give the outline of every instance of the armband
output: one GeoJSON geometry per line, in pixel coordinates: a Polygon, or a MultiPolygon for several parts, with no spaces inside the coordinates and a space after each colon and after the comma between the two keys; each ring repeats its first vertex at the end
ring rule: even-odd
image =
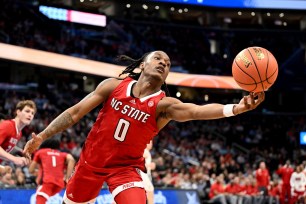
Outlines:
{"type": "Polygon", "coordinates": [[[226,117],[230,117],[236,115],[233,113],[233,109],[235,105],[236,104],[226,104],[228,105],[224,105],[223,110],[223,115],[226,117]]]}

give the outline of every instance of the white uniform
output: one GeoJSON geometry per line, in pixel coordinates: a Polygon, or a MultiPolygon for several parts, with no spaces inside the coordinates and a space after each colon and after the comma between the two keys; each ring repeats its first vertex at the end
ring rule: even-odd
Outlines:
{"type": "Polygon", "coordinates": [[[150,165],[152,161],[151,152],[150,154],[149,150],[145,149],[144,152],[143,156],[145,159],[145,164],[147,169],[147,173],[145,173],[141,171],[139,172],[141,172],[141,176],[144,184],[144,187],[146,191],[150,191],[152,192],[154,191],[154,187],[152,183],[151,170],[150,165]]]}
{"type": "Polygon", "coordinates": [[[291,175],[290,182],[290,184],[293,191],[298,192],[305,192],[306,190],[305,188],[306,184],[306,177],[304,173],[302,172],[299,173],[295,172],[291,175]]]}

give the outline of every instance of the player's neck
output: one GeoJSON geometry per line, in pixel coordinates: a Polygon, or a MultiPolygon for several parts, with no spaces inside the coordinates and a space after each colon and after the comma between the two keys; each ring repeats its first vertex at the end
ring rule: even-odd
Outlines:
{"type": "Polygon", "coordinates": [[[17,116],[14,120],[16,125],[17,133],[19,133],[26,125],[23,123],[21,121],[17,116]]]}
{"type": "Polygon", "coordinates": [[[131,90],[133,95],[138,98],[142,98],[149,95],[153,94],[157,92],[161,89],[161,85],[154,80],[155,81],[151,80],[152,81],[143,78],[139,78],[137,82],[132,88],[132,90],[131,90]]]}

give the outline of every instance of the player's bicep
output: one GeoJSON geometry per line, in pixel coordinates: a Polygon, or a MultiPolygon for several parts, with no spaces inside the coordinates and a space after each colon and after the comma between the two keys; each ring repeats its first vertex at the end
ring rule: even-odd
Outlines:
{"type": "Polygon", "coordinates": [[[75,162],[75,160],[73,156],[71,154],[67,154],[66,157],[66,163],[73,162],[75,162]]]}
{"type": "Polygon", "coordinates": [[[198,105],[192,104],[193,103],[188,103],[176,102],[178,103],[171,104],[167,109],[167,114],[171,120],[182,122],[196,119],[195,115],[198,105]]]}

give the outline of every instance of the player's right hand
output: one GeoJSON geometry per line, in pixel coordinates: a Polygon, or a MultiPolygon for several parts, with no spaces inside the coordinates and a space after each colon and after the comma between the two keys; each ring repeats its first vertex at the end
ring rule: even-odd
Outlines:
{"type": "Polygon", "coordinates": [[[32,133],[32,139],[27,142],[24,148],[23,153],[26,158],[30,161],[31,160],[31,156],[34,151],[40,146],[43,141],[43,138],[38,135],[37,135],[34,133],[32,133]]]}

